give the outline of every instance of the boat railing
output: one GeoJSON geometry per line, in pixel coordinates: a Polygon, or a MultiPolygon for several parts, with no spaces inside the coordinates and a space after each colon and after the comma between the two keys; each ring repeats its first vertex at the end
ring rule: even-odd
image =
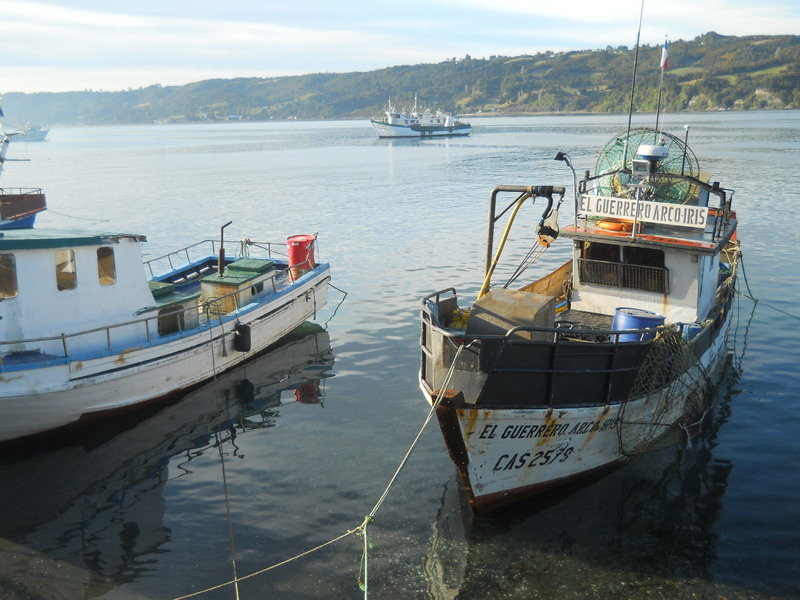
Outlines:
{"type": "Polygon", "coordinates": [[[42,194],[42,188],[16,188],[0,187],[0,195],[12,195],[16,196],[25,195],[38,195],[42,194]]]}
{"type": "MultiPolygon", "coordinates": [[[[184,266],[211,256],[217,256],[220,245],[219,240],[206,239],[172,252],[147,260],[144,264],[151,278],[159,274],[164,274],[178,269],[184,266]]],[[[258,248],[266,252],[266,258],[270,258],[275,255],[286,256],[285,243],[265,242],[257,242],[248,239],[237,242],[226,241],[224,245],[227,255],[239,257],[248,256],[250,247],[258,248]],[[284,250],[279,252],[278,248],[284,250]]]]}
{"type": "MultiPolygon", "coordinates": [[[[0,341],[0,367],[15,363],[60,360],[86,360],[104,355],[123,354],[129,349],[141,344],[151,344],[155,341],[183,337],[186,332],[196,333],[198,329],[210,329],[237,318],[241,311],[247,310],[250,305],[242,305],[239,290],[225,295],[206,299],[201,302],[189,302],[163,307],[154,306],[149,309],[146,317],[66,334],[6,341],[0,341]],[[232,310],[224,309],[233,306],[232,310]]],[[[261,298],[280,292],[292,284],[289,269],[283,269],[276,276],[264,281],[269,285],[258,294],[261,298]]]]}
{"type": "MultiPolygon", "coordinates": [[[[653,335],[657,328],[624,329],[590,329],[530,326],[516,326],[501,334],[478,334],[468,333],[463,329],[452,329],[443,327],[430,321],[433,330],[443,337],[453,340],[459,344],[476,340],[486,340],[503,341],[518,344],[556,343],[570,341],[580,341],[605,342],[610,344],[627,343],[624,339],[636,341],[641,341],[653,335]],[[531,340],[521,336],[522,333],[541,334],[547,334],[547,340],[540,337],[531,340]]],[[[681,329],[681,324],[676,325],[681,329]]]]}
{"type": "MultiPolygon", "coordinates": [[[[437,333],[443,337],[461,343],[474,340],[504,340],[516,343],[538,343],[542,341],[606,341],[612,343],[618,342],[621,335],[623,340],[631,340],[638,336],[651,336],[657,328],[625,329],[616,329],[567,326],[556,323],[555,327],[533,326],[514,326],[500,334],[467,333],[466,321],[462,321],[461,326],[454,326],[453,319],[463,317],[465,312],[458,309],[458,300],[455,288],[450,287],[425,296],[421,301],[421,312],[423,320],[437,333]],[[517,335],[524,332],[543,334],[532,340],[517,335]]],[[[668,327],[676,327],[682,332],[684,326],[680,323],[673,323],[668,327]]]]}
{"type": "Polygon", "coordinates": [[[664,294],[669,294],[669,269],[662,267],[656,267],[580,258],[578,260],[580,282],[598,285],[639,290],[664,294]]]}

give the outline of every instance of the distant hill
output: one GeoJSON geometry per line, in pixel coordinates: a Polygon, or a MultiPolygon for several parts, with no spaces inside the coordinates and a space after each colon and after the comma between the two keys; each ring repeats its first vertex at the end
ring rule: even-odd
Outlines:
{"type": "MultiPolygon", "coordinates": [[[[117,92],[93,91],[54,93],[6,93],[1,101],[8,125],[20,120],[50,125],[185,122],[209,120],[329,119],[366,118],[382,115],[389,97],[396,101],[398,108],[411,108],[415,92],[424,106],[463,114],[520,114],[548,112],[628,112],[635,49],[622,46],[614,48],[537,54],[513,57],[455,58],[440,63],[391,67],[368,72],[312,74],[293,77],[217,79],[176,86],[154,86],[117,92]]],[[[689,41],[674,41],[669,43],[669,68],[664,74],[661,101],[662,111],[696,111],[800,108],[800,36],[724,36],[711,32],[689,41]]],[[[640,46],[634,108],[639,112],[655,111],[658,103],[661,46],[640,46]]]]}

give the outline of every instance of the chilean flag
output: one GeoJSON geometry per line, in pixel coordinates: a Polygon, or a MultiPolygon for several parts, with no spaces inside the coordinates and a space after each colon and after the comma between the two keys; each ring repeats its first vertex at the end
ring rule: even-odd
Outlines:
{"type": "Polygon", "coordinates": [[[668,70],[668,44],[666,40],[665,41],[662,51],[660,66],[663,70],[668,70]]]}

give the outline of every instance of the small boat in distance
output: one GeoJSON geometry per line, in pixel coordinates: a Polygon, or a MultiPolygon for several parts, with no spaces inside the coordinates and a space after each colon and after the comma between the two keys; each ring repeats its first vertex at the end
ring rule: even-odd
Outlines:
{"type": "Polygon", "coordinates": [[[421,112],[417,111],[417,99],[415,95],[413,110],[409,112],[398,112],[390,100],[384,118],[380,120],[371,120],[371,124],[380,138],[418,137],[465,136],[471,133],[471,125],[458,119],[454,115],[426,109],[421,112]]]}
{"type": "MultiPolygon", "coordinates": [[[[33,227],[37,214],[46,209],[45,197],[41,189],[35,188],[22,189],[18,188],[0,188],[0,230],[8,229],[27,228],[33,227]]],[[[9,138],[8,134],[3,134],[0,143],[0,174],[2,173],[5,163],[10,160],[26,160],[24,159],[7,159],[6,155],[9,147],[9,138]]]]}
{"type": "MultiPolygon", "coordinates": [[[[726,341],[731,319],[740,253],[732,191],[709,179],[685,141],[653,128],[629,129],[613,137],[601,151],[594,170],[576,185],[574,223],[561,229],[556,221],[566,188],[523,184],[498,186],[491,192],[485,277],[476,301],[463,308],[454,287],[446,287],[421,299],[421,386],[426,400],[434,406],[447,449],[458,470],[475,513],[484,514],[547,489],[586,476],[688,436],[698,429],[708,408],[704,397],[723,373],[729,357],[726,341]],[[523,205],[545,201],[527,251],[504,285],[491,285],[523,205]],[[562,235],[572,240],[572,257],[539,278],[520,285],[516,279],[562,235]],[[508,220],[496,249],[493,230],[502,217],[508,220]],[[512,199],[500,206],[501,197],[512,199]]],[[[572,169],[567,154],[556,155],[572,169]]]]}
{"type": "MultiPolygon", "coordinates": [[[[223,238],[230,221],[221,227],[219,240],[205,240],[143,263],[142,248],[146,236],[129,233],[22,228],[5,228],[0,234],[0,443],[65,427],[81,421],[186,391],[255,356],[316,315],[326,302],[331,268],[315,259],[316,234],[292,236],[282,243],[257,242],[253,237],[232,245],[223,238]]],[[[44,208],[44,193],[31,193],[44,208]]],[[[7,190],[0,190],[0,201],[5,207],[7,190]]],[[[26,195],[18,189],[12,195],[26,195]]]]}
{"type": "Polygon", "coordinates": [[[39,125],[34,125],[27,123],[16,130],[4,132],[11,140],[16,141],[24,142],[45,141],[50,130],[39,125]]]}

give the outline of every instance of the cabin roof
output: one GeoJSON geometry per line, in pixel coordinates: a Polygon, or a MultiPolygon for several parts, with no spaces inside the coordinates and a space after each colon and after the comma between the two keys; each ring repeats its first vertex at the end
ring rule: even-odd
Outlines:
{"type": "Polygon", "coordinates": [[[84,232],[78,230],[38,229],[22,229],[16,230],[12,229],[0,231],[0,251],[28,250],[83,246],[96,246],[105,244],[116,243],[121,239],[128,238],[138,242],[146,241],[146,236],[137,234],[117,233],[84,232]]]}

